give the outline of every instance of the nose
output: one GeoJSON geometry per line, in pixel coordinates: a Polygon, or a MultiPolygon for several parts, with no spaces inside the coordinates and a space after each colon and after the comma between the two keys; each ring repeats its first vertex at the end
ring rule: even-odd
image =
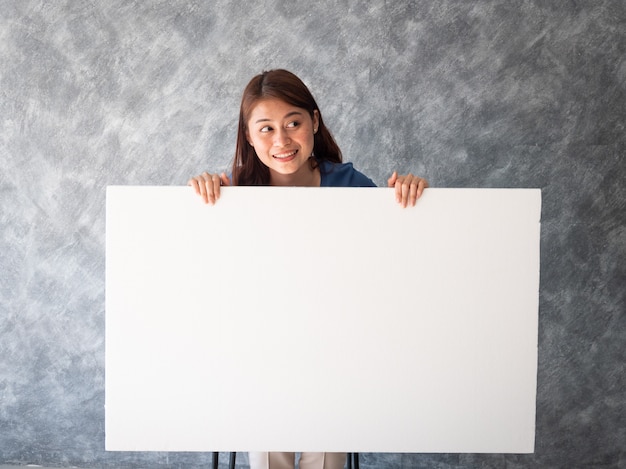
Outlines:
{"type": "Polygon", "coordinates": [[[274,145],[280,147],[284,146],[290,143],[292,141],[291,140],[288,135],[286,130],[280,128],[275,131],[274,136],[274,145]]]}

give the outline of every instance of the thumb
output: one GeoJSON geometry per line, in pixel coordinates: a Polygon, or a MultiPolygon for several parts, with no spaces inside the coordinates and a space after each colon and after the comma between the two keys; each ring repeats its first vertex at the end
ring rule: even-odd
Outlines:
{"type": "Polygon", "coordinates": [[[222,173],[220,176],[221,181],[223,186],[229,186],[231,185],[231,181],[229,177],[225,174],[227,173],[222,173]]]}
{"type": "Polygon", "coordinates": [[[397,171],[394,171],[390,178],[388,180],[388,187],[394,187],[397,180],[397,171]]]}

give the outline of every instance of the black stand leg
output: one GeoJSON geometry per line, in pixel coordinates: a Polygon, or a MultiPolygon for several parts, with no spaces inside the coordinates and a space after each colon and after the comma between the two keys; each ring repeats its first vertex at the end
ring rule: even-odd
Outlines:
{"type": "MultiPolygon", "coordinates": [[[[214,469],[218,469],[219,463],[219,452],[213,452],[212,455],[212,468],[214,469]]],[[[229,465],[229,469],[235,469],[236,459],[236,452],[230,452],[229,465]]]]}
{"type": "Polygon", "coordinates": [[[347,469],[359,469],[359,453],[347,453],[347,469]]]}

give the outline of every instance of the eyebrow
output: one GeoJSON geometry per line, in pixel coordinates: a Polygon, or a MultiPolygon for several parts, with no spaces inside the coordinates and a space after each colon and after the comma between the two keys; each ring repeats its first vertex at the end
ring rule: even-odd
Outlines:
{"type": "MultiPolygon", "coordinates": [[[[303,113],[299,111],[292,111],[285,115],[283,118],[284,119],[288,118],[294,115],[303,115],[303,113]]],[[[262,118],[255,121],[255,123],[268,122],[272,120],[268,118],[267,118],[262,118]]]]}

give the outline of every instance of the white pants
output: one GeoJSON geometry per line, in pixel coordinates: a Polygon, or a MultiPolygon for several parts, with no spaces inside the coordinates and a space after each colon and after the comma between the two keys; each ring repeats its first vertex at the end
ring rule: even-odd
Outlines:
{"type": "MultiPolygon", "coordinates": [[[[295,469],[295,453],[281,452],[249,452],[250,469],[295,469]]],[[[346,461],[346,453],[332,453],[302,452],[299,464],[299,469],[343,469],[346,461]]]]}

